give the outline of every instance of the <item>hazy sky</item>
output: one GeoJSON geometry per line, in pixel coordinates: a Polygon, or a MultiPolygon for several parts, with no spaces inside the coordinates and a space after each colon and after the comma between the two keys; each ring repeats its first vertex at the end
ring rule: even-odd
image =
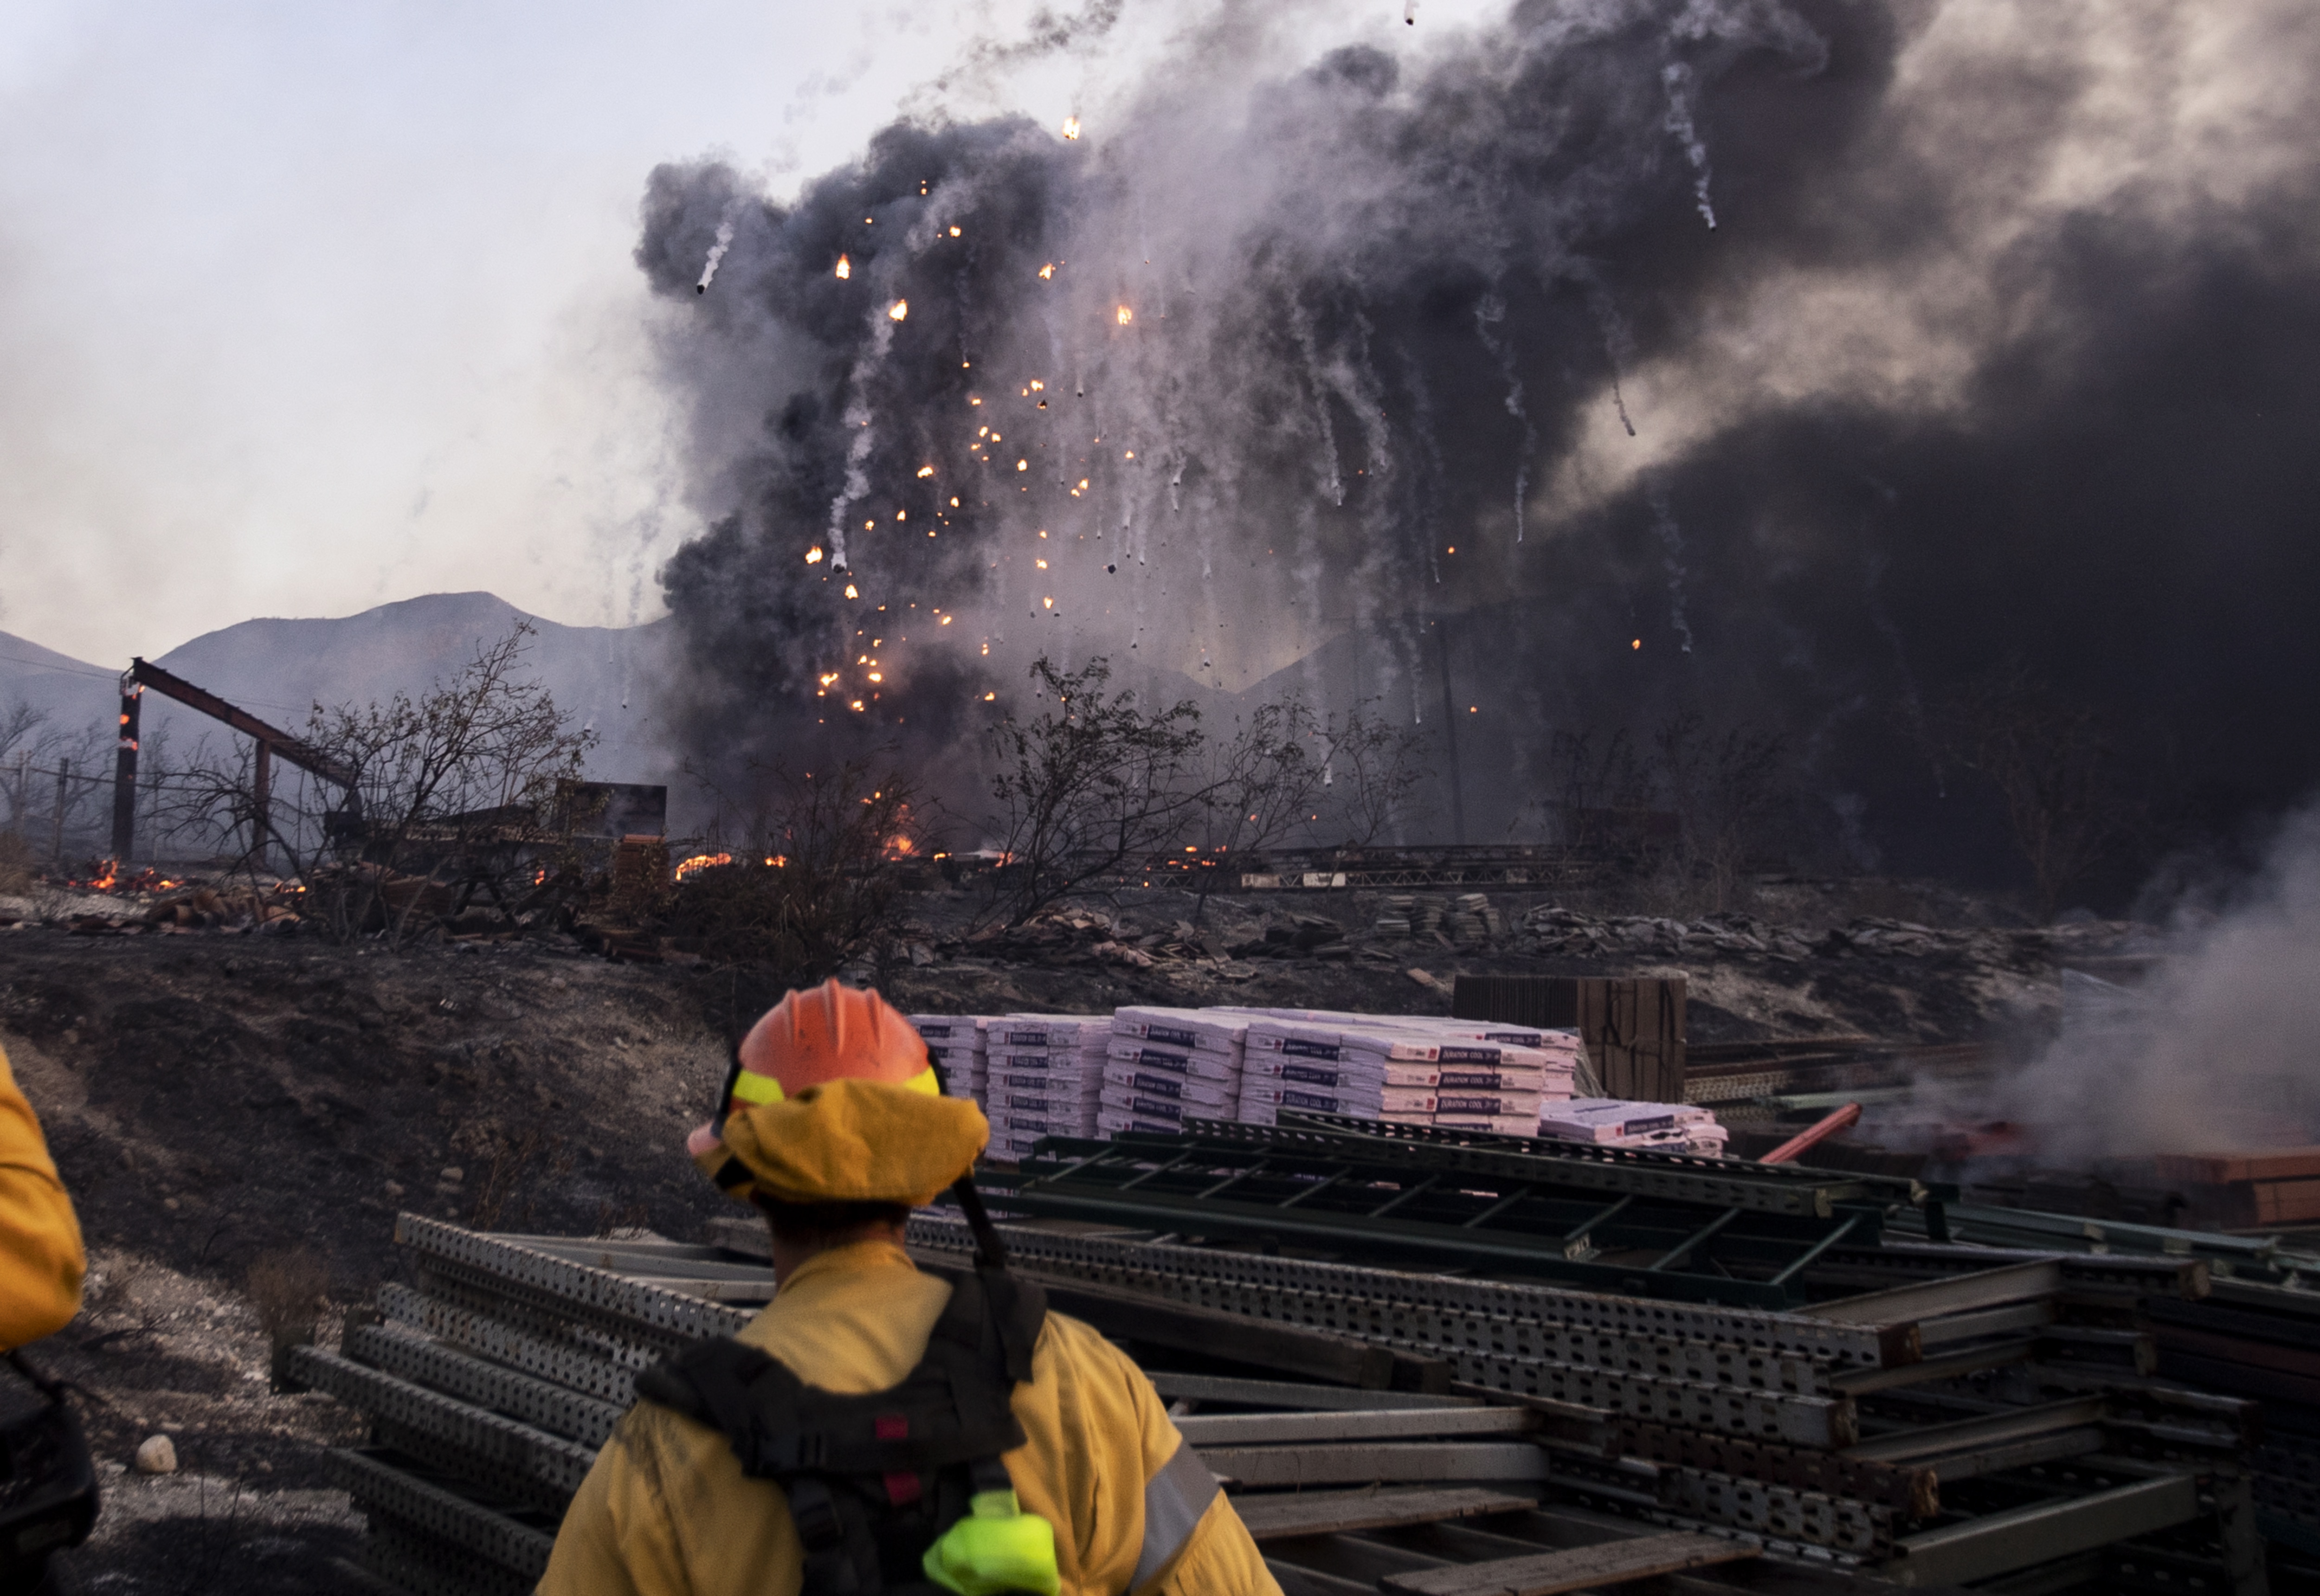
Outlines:
{"type": "MultiPolygon", "coordinates": [[[[434,590],[485,589],[567,623],[624,622],[657,612],[651,570],[692,528],[676,495],[644,328],[651,309],[630,258],[643,179],[655,162],[720,151],[787,185],[843,160],[978,41],[1020,40],[1036,7],[1012,0],[963,5],[557,4],[107,5],[15,0],[0,8],[0,628],[107,665],[254,615],[334,615],[434,590]]],[[[1111,58],[984,75],[945,96],[964,113],[1011,109],[1057,121],[1135,67],[1181,8],[1152,8],[1113,36],[1111,58]]],[[[1427,0],[1421,25],[1446,24],[1482,5],[1427,0]]],[[[1365,24],[1400,23],[1400,0],[1367,0],[1365,24]]]]}

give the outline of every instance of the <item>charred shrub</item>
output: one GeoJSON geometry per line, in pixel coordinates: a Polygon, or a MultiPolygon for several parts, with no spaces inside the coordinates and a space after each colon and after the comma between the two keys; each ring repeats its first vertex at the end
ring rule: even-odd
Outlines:
{"type": "Polygon", "coordinates": [[[711,851],[681,866],[662,928],[677,944],[718,962],[762,966],[784,984],[811,984],[876,955],[899,928],[901,889],[935,845],[909,777],[857,760],[812,773],[780,766],[752,766],[745,795],[723,793],[711,851]]]}

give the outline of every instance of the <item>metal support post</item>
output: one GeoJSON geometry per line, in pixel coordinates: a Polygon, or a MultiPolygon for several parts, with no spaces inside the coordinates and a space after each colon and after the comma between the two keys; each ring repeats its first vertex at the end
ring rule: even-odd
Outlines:
{"type": "Polygon", "coordinates": [[[122,867],[126,868],[134,849],[136,783],[139,759],[142,685],[125,674],[122,680],[119,736],[116,757],[111,851],[122,867]]]}
{"type": "Polygon", "coordinates": [[[249,859],[253,869],[264,869],[269,849],[271,766],[271,745],[260,738],[255,743],[252,792],[252,842],[249,859]]]}

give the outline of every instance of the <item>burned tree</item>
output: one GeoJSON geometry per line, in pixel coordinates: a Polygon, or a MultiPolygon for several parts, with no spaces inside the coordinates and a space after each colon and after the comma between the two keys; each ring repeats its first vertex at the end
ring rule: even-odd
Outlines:
{"type": "Polygon", "coordinates": [[[245,748],[235,761],[201,760],[181,774],[170,821],[173,831],[249,840],[240,856],[244,866],[273,849],[307,890],[301,910],[307,923],[340,938],[377,933],[400,945],[482,896],[513,925],[564,861],[554,857],[566,842],[556,808],[560,784],[577,779],[596,736],[573,728],[545,686],[522,669],[533,629],[521,621],[506,636],[478,645],[466,667],[415,702],[400,694],[385,703],[314,707],[299,743],[304,780],[285,798],[258,778],[256,751],[245,748]],[[316,767],[337,773],[336,781],[314,776],[316,767]]]}
{"type": "Polygon", "coordinates": [[[994,876],[993,904],[1011,925],[1020,925],[1047,906],[1132,861],[1138,866],[1192,829],[1210,800],[1198,768],[1203,741],[1198,709],[1187,700],[1160,712],[1142,708],[1130,692],[1108,693],[1110,661],[1099,656],[1077,672],[1065,673],[1042,657],[1029,674],[1054,707],[1027,721],[1010,714],[989,733],[998,814],[992,822],[1006,858],[994,876]]]}
{"type": "Polygon", "coordinates": [[[1193,923],[1200,923],[1218,869],[1231,862],[1231,856],[1260,853],[1312,828],[1321,818],[1318,806],[1330,774],[1327,757],[1317,757],[1308,745],[1326,743],[1324,729],[1310,707],[1299,700],[1259,705],[1237,724],[1230,738],[1212,746],[1201,786],[1203,847],[1193,923]]]}
{"type": "Polygon", "coordinates": [[[1410,728],[1391,723],[1376,712],[1376,699],[1358,703],[1340,720],[1333,715],[1321,725],[1320,735],[1325,749],[1320,780],[1326,801],[1321,821],[1346,847],[1370,847],[1395,834],[1416,810],[1418,791],[1427,775],[1428,737],[1410,728]]]}
{"type": "Polygon", "coordinates": [[[2049,920],[2061,907],[2064,894],[2118,853],[2134,836],[2139,817],[2135,804],[2119,792],[2115,745],[2095,712],[2086,704],[2067,700],[2016,660],[1992,669],[1935,707],[1926,718],[1924,734],[1936,760],[1964,768],[1982,777],[2000,799],[2017,850],[2027,867],[2038,911],[2049,920]]]}
{"type": "Polygon", "coordinates": [[[753,762],[738,793],[710,787],[720,803],[706,854],[682,866],[661,924],[684,945],[721,962],[763,966],[779,986],[811,984],[871,955],[893,936],[900,917],[898,897],[907,865],[935,849],[933,825],[912,782],[891,763],[862,759],[812,772],[753,762]]]}

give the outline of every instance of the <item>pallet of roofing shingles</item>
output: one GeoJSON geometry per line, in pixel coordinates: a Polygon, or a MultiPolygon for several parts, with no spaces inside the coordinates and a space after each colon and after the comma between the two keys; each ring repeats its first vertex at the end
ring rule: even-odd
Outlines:
{"type": "Polygon", "coordinates": [[[991,1151],[996,1156],[1014,1157],[1027,1153],[1044,1136],[1089,1137],[1096,1133],[1097,1096],[1101,1085],[1101,1066],[1090,1066],[1090,1048],[1101,1049],[1109,1035],[1110,1017],[1012,1015],[991,1019],[985,1028],[986,1112],[992,1126],[991,1151]]]}
{"type": "Polygon", "coordinates": [[[1571,1097],[1579,1057],[1574,1034],[1566,1048],[1559,1033],[1431,1016],[1364,1015],[1319,1011],[1250,1011],[1253,1020],[1305,1025],[1355,1038],[1354,1067],[1349,1070],[1287,1053],[1245,1076],[1245,1086],[1264,1074],[1280,1075],[1279,1093],[1295,1092],[1295,1101],[1262,1087],[1252,1109],[1289,1107],[1314,1111],[1360,1113],[1358,1109],[1320,1109],[1316,1101],[1325,1090],[1359,1090],[1375,1075],[1381,1106],[1377,1117],[1448,1129],[1534,1136],[1543,1105],[1571,1097]],[[1368,1068],[1361,1038],[1393,1033],[1418,1038],[1434,1046],[1430,1070],[1401,1058],[1368,1068]],[[1419,1109],[1408,1094],[1421,1084],[1430,1085],[1436,1099],[1430,1109],[1419,1109]],[[1554,1047],[1527,1045],[1553,1041],[1554,1047]]]}
{"type": "Polygon", "coordinates": [[[1184,1118],[1233,1119],[1237,1116],[1243,1081],[1246,1017],[1198,1010],[1133,1006],[1115,1011],[1104,1063],[1097,1129],[1107,1137],[1129,1130],[1176,1130],[1184,1118]]]}
{"type": "Polygon", "coordinates": [[[939,1066],[948,1096],[971,1099],[981,1105],[985,1098],[985,1047],[983,1028],[988,1019],[979,1016],[917,1014],[905,1017],[925,1043],[931,1061],[939,1066]]]}
{"type": "Polygon", "coordinates": [[[1728,1134],[1710,1111],[1699,1105],[1659,1103],[1602,1098],[1581,1098],[1544,1105],[1538,1118],[1537,1134],[1545,1138],[1625,1147],[1654,1147],[1721,1156],[1728,1134]]]}
{"type": "Polygon", "coordinates": [[[1416,1123],[1432,1122],[1440,1042],[1418,1034],[1358,1026],[1251,1016],[1246,1038],[1239,1119],[1252,1124],[1274,1124],[1283,1109],[1416,1123]]]}

